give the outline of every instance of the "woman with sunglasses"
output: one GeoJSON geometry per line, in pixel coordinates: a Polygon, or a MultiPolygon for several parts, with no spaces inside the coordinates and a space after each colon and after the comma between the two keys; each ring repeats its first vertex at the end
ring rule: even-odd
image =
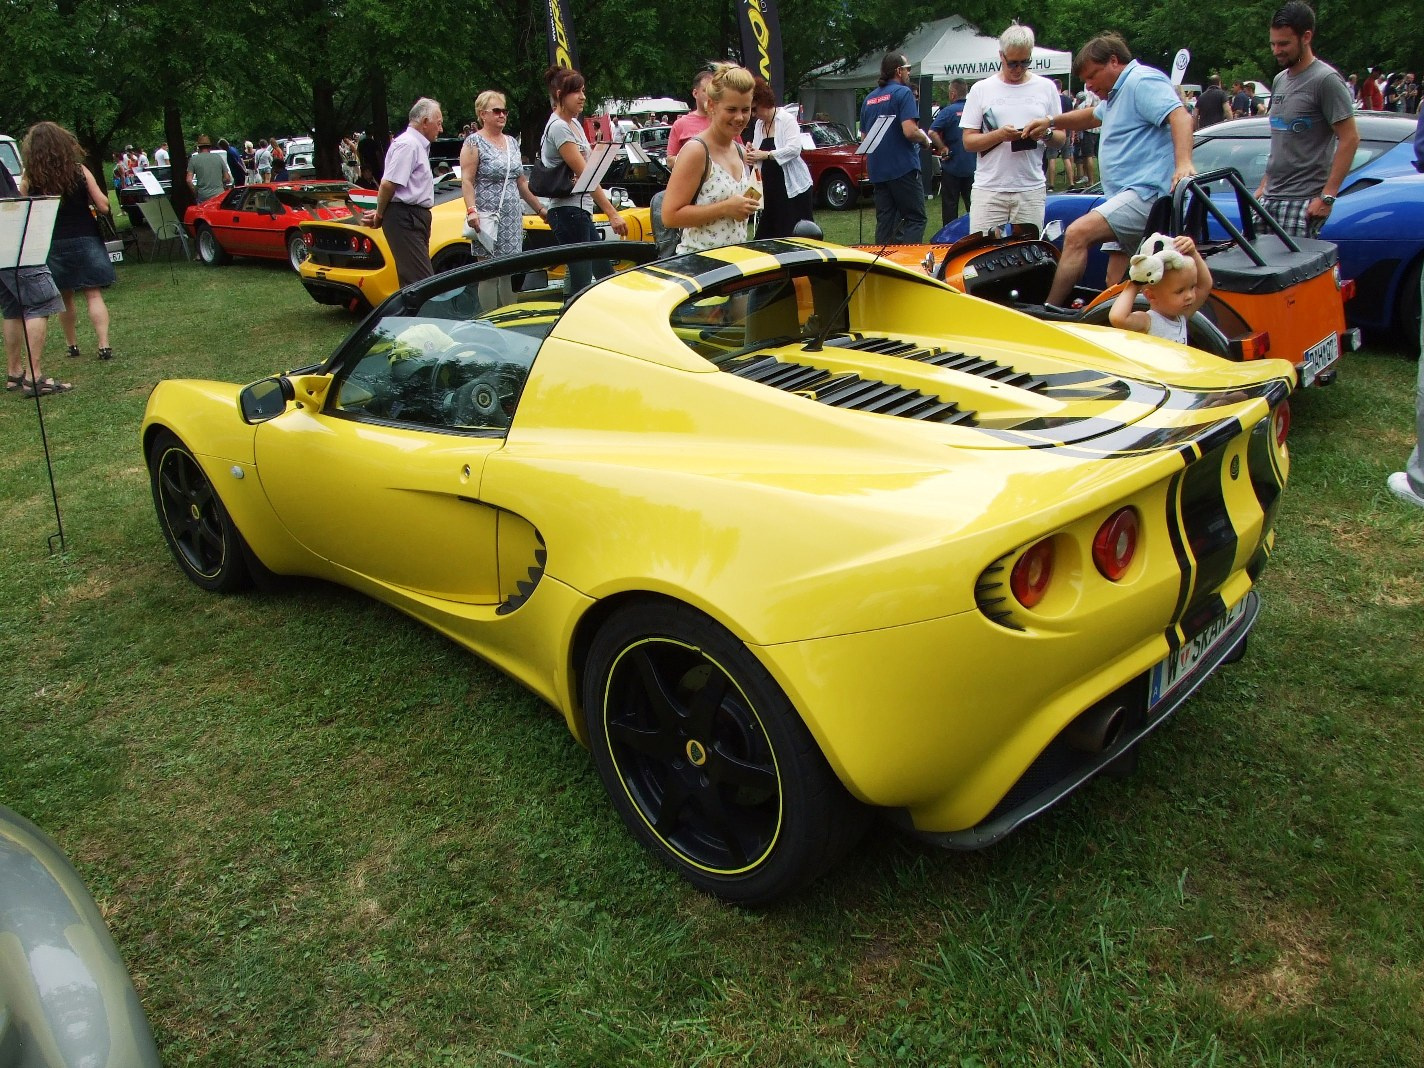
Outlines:
{"type": "Polygon", "coordinates": [[[504,133],[508,115],[505,95],[493,90],[486,90],[477,97],[475,105],[479,127],[466,138],[460,153],[461,184],[466,210],[466,227],[479,235],[470,241],[475,260],[512,255],[523,250],[522,204],[527,204],[542,218],[547,219],[547,212],[542,202],[531,191],[524,175],[518,138],[504,133]]]}
{"type": "Polygon", "coordinates": [[[961,118],[964,148],[978,154],[970,213],[970,231],[979,233],[1006,222],[1031,224],[1041,229],[1044,223],[1046,196],[1043,144],[1023,134],[1026,127],[1036,120],[1049,119],[1048,141],[1054,148],[1062,145],[1067,135],[1051,125],[1062,109],[1058,90],[1050,79],[1030,73],[1035,37],[1031,28],[1014,23],[999,36],[1001,66],[999,72],[972,85],[961,118]]]}

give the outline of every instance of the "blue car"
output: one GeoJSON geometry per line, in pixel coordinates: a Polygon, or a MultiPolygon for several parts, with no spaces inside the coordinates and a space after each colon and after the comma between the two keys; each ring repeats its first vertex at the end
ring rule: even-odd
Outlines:
{"type": "MultiPolygon", "coordinates": [[[[1414,117],[1379,113],[1361,113],[1356,116],[1360,144],[1333,211],[1319,236],[1338,245],[1341,276],[1356,282],[1355,297],[1345,305],[1348,323],[1376,335],[1391,335],[1408,344],[1418,344],[1420,313],[1420,271],[1424,256],[1424,176],[1415,172],[1412,139],[1417,125],[1414,117]]],[[[1258,187],[1268,159],[1270,133],[1267,118],[1255,117],[1220,123],[1196,134],[1193,160],[1198,173],[1229,167],[1239,171],[1248,189],[1258,187]]],[[[1095,185],[1081,192],[1051,195],[1047,200],[1046,223],[1060,221],[1063,228],[1104,200],[1101,188],[1095,185]]],[[[1102,288],[1107,258],[1100,250],[1092,251],[1082,284],[1102,288]]],[[[935,243],[951,243],[969,233],[967,214],[952,222],[933,237],[935,243]]],[[[1235,204],[1228,201],[1224,211],[1234,219],[1235,204]]]]}

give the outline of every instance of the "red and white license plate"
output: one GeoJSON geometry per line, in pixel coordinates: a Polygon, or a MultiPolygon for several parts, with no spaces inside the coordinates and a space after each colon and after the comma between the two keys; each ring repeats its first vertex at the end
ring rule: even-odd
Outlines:
{"type": "Polygon", "coordinates": [[[1234,626],[1246,613],[1249,597],[1244,597],[1183,646],[1152,668],[1149,684],[1149,709],[1153,708],[1169,695],[1218,644],[1227,638],[1234,626]]]}

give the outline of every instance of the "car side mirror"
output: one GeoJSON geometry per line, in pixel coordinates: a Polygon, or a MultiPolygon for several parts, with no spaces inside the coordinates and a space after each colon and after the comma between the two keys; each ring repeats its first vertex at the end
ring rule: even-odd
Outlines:
{"type": "Polygon", "coordinates": [[[243,420],[250,425],[267,421],[283,413],[288,403],[296,397],[291,381],[285,376],[278,376],[259,381],[244,388],[239,395],[239,403],[243,420]]]}

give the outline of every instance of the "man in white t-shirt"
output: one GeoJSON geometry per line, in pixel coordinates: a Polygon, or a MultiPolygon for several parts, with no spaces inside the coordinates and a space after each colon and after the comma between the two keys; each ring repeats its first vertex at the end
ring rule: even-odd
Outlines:
{"type": "MultiPolygon", "coordinates": [[[[1026,223],[1042,228],[1045,214],[1046,179],[1043,166],[1044,144],[1024,136],[1023,129],[1033,121],[1061,114],[1060,94],[1051,80],[1030,72],[1035,38],[1031,28],[1014,23],[999,38],[1001,64],[999,72],[974,84],[969,92],[961,120],[965,148],[978,154],[974,195],[970,208],[970,230],[978,233],[1005,222],[1026,223]]],[[[1066,135],[1061,131],[1049,131],[1049,144],[1061,147],[1066,135]]]]}

